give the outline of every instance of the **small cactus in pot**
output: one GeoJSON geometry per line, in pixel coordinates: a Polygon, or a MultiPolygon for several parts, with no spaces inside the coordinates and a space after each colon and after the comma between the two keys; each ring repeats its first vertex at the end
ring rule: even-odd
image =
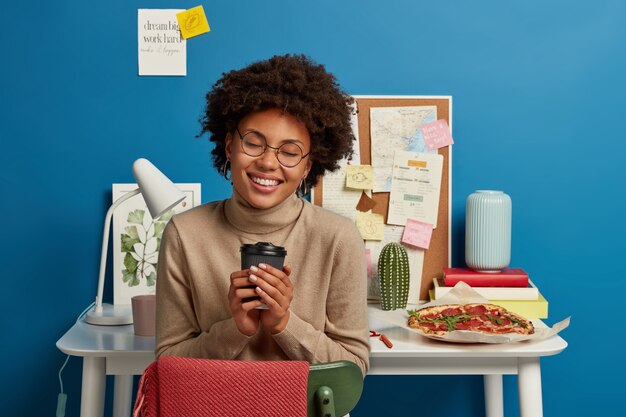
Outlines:
{"type": "Polygon", "coordinates": [[[393,310],[399,308],[406,308],[408,299],[409,281],[409,265],[407,252],[403,246],[398,243],[389,243],[383,247],[379,257],[378,266],[378,273],[380,281],[380,292],[381,306],[383,310],[393,310]]]}

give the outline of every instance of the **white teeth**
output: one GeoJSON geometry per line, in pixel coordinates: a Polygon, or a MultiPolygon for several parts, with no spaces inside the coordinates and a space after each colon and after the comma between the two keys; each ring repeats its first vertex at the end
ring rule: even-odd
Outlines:
{"type": "Polygon", "coordinates": [[[252,180],[256,183],[266,186],[275,186],[279,184],[279,181],[275,180],[264,179],[255,177],[251,177],[252,180]]]}

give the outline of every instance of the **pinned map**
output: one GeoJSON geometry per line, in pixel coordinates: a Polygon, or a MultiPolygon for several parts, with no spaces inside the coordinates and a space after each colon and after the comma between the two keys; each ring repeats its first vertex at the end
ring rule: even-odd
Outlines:
{"type": "Polygon", "coordinates": [[[412,106],[410,107],[398,107],[370,108],[371,152],[371,164],[374,170],[374,192],[389,192],[391,188],[391,181],[394,151],[404,151],[424,153],[436,153],[436,150],[427,149],[421,130],[421,125],[437,121],[437,106],[412,106]]]}

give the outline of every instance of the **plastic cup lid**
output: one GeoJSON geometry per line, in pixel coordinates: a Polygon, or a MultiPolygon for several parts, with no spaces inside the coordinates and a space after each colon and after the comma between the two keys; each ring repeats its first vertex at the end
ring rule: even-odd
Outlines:
{"type": "Polygon", "coordinates": [[[287,252],[284,247],[274,245],[270,242],[258,242],[254,244],[245,244],[240,247],[240,252],[247,254],[265,255],[274,256],[286,256],[287,252]]]}

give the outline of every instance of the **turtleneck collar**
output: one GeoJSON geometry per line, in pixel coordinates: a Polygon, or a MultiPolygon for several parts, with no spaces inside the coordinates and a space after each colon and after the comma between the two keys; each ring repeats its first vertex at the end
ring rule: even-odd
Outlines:
{"type": "Polygon", "coordinates": [[[235,228],[246,233],[261,234],[274,232],[294,222],[299,216],[304,206],[304,202],[295,193],[279,204],[268,209],[260,209],[253,207],[233,188],[232,197],[225,202],[224,211],[227,221],[235,228]]]}

